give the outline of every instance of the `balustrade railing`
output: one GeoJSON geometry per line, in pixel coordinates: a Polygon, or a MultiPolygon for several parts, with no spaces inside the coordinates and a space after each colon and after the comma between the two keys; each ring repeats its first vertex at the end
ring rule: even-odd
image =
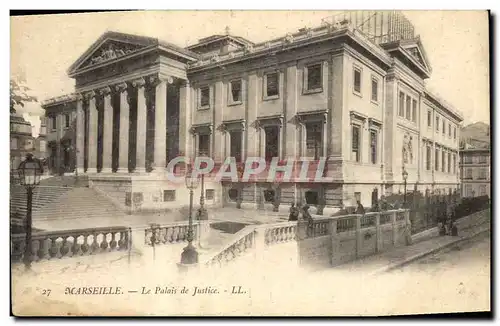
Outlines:
{"type": "MultiPolygon", "coordinates": [[[[156,224],[144,230],[145,234],[145,244],[152,246],[154,241],[154,245],[167,244],[173,244],[187,241],[187,235],[188,231],[189,223],[188,221],[181,221],[183,222],[174,223],[167,225],[160,225],[156,224]]],[[[196,240],[199,230],[199,226],[197,223],[193,223],[193,229],[194,233],[193,236],[196,240]]]]}
{"type": "Polygon", "coordinates": [[[250,249],[255,246],[255,227],[248,227],[241,230],[235,234],[229,244],[225,246],[220,250],[216,253],[209,256],[209,258],[205,260],[205,266],[211,267],[216,266],[222,266],[227,263],[242,255],[250,249]]]}
{"type": "Polygon", "coordinates": [[[272,225],[267,226],[265,230],[265,244],[269,246],[270,245],[292,241],[297,240],[297,222],[287,222],[285,223],[280,223],[272,225]]]}
{"type": "Polygon", "coordinates": [[[364,228],[376,226],[376,221],[377,213],[367,213],[361,217],[361,228],[364,228]]]}
{"type": "Polygon", "coordinates": [[[392,223],[392,219],[393,213],[391,212],[381,212],[380,215],[380,225],[384,225],[392,223]]]}
{"type": "Polygon", "coordinates": [[[337,220],[337,233],[352,231],[356,231],[356,221],[357,217],[355,215],[351,215],[349,216],[336,218],[337,220]]]}
{"type": "Polygon", "coordinates": [[[396,214],[396,221],[400,221],[405,220],[406,212],[407,211],[402,210],[404,211],[397,211],[396,214]]]}
{"type": "MultiPolygon", "coordinates": [[[[96,228],[54,231],[46,231],[33,234],[32,239],[32,249],[31,260],[35,262],[46,259],[51,259],[78,256],[92,255],[116,251],[127,250],[131,245],[131,230],[127,227],[105,227],[101,228],[96,228]]],[[[25,234],[18,234],[11,237],[11,258],[13,262],[18,262],[23,260],[25,248],[25,234]]]]}

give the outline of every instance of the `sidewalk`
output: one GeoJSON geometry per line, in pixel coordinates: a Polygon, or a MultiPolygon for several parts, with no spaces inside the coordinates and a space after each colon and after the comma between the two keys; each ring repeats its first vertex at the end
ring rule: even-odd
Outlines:
{"type": "Polygon", "coordinates": [[[334,267],[336,271],[362,272],[375,275],[387,272],[401,267],[423,257],[434,253],[465,240],[470,239],[476,236],[490,231],[491,225],[490,226],[491,210],[475,213],[472,218],[457,221],[458,236],[439,236],[415,243],[409,246],[402,246],[380,254],[371,256],[345,264],[334,267]]]}

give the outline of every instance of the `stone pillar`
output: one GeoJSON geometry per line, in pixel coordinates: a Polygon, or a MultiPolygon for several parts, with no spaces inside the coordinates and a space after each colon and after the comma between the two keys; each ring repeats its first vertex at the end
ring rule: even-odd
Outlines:
{"type": "Polygon", "coordinates": [[[85,117],[83,105],[83,98],[80,94],[77,99],[77,107],[76,130],[76,174],[84,172],[84,141],[85,131],[85,120],[84,122],[85,117]]]}
{"type": "Polygon", "coordinates": [[[286,97],[285,102],[286,107],[285,112],[285,118],[283,132],[286,134],[284,151],[285,159],[290,160],[294,160],[298,155],[297,150],[299,137],[298,132],[297,119],[295,119],[297,111],[297,101],[298,87],[297,83],[298,79],[297,74],[297,66],[294,65],[287,68],[285,76],[286,97]]]}
{"type": "Polygon", "coordinates": [[[154,148],[154,166],[157,171],[162,172],[165,168],[167,164],[166,159],[166,145],[167,141],[166,137],[167,125],[166,121],[167,103],[167,82],[156,77],[154,83],[156,84],[155,95],[155,115],[154,148]]]}
{"type": "Polygon", "coordinates": [[[129,106],[127,88],[127,83],[122,83],[116,86],[116,91],[120,92],[120,105],[119,144],[119,155],[117,172],[123,172],[128,173],[129,141],[129,106]]]}
{"type": "MultiPolygon", "coordinates": [[[[257,76],[254,72],[248,75],[247,83],[246,84],[248,88],[247,91],[247,101],[248,105],[247,114],[247,122],[248,126],[255,126],[256,121],[258,114],[257,115],[258,107],[258,89],[259,85],[257,76]]],[[[259,146],[259,129],[247,128],[248,132],[245,133],[246,139],[246,149],[247,157],[254,157],[260,155],[259,146]]]]}
{"type": "Polygon", "coordinates": [[[102,152],[102,173],[112,173],[112,146],[113,114],[113,109],[111,101],[111,91],[109,87],[106,87],[100,90],[101,93],[104,98],[104,104],[103,135],[102,139],[103,143],[102,152]]]}
{"type": "Polygon", "coordinates": [[[213,99],[212,99],[214,115],[213,125],[215,129],[210,142],[212,156],[216,164],[224,162],[225,159],[224,154],[224,149],[225,145],[223,132],[217,131],[217,129],[223,121],[224,113],[223,95],[224,93],[223,88],[223,83],[220,81],[218,81],[213,88],[213,99]]]}
{"type": "Polygon", "coordinates": [[[186,80],[184,85],[180,86],[180,96],[179,119],[179,150],[182,155],[187,156],[191,156],[193,153],[193,136],[189,129],[192,122],[191,119],[191,109],[192,105],[191,92],[190,82],[186,80]]]}
{"type": "Polygon", "coordinates": [[[133,81],[133,86],[137,88],[137,123],[136,162],[136,167],[135,172],[142,173],[146,172],[145,166],[146,160],[146,145],[147,139],[146,135],[147,119],[147,111],[145,93],[145,80],[142,78],[133,81]]]}
{"type": "Polygon", "coordinates": [[[88,150],[87,154],[88,160],[88,164],[87,173],[97,173],[97,137],[98,117],[98,113],[96,109],[95,98],[95,93],[92,91],[86,94],[88,98],[88,116],[89,120],[88,150]]]}

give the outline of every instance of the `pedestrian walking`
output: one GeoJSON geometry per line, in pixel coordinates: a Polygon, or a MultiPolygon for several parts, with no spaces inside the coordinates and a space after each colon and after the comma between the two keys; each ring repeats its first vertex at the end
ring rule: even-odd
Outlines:
{"type": "Polygon", "coordinates": [[[289,213],[289,217],[288,221],[298,221],[300,211],[299,210],[295,205],[295,203],[292,203],[290,209],[289,213]]]}

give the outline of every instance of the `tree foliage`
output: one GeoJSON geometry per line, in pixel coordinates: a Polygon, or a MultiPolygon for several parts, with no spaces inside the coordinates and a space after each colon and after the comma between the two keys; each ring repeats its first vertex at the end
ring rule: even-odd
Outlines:
{"type": "Polygon", "coordinates": [[[18,105],[24,108],[25,102],[37,102],[37,98],[28,94],[27,92],[30,91],[30,88],[21,84],[20,82],[14,79],[10,79],[10,113],[16,113],[15,107],[18,105]]]}

